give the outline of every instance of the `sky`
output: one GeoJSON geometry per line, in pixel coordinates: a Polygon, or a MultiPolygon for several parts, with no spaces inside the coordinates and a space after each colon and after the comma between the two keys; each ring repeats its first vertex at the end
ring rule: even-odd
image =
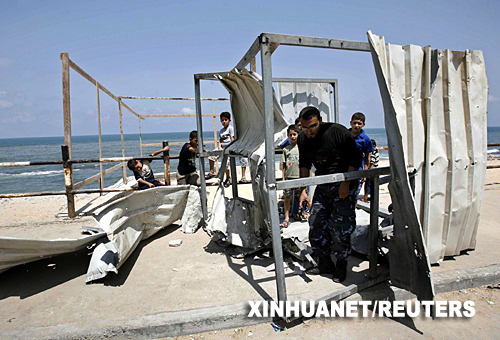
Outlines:
{"type": "MultiPolygon", "coordinates": [[[[500,126],[500,48],[499,1],[334,1],[271,1],[228,1],[127,1],[5,1],[0,2],[0,138],[60,136],[64,135],[63,118],[61,52],[67,52],[72,60],[117,96],[194,97],[193,74],[232,70],[261,32],[266,32],[360,41],[367,41],[367,31],[384,36],[386,42],[402,45],[411,44],[451,50],[479,49],[483,51],[489,84],[488,126],[500,126]]],[[[338,79],[341,124],[348,125],[352,112],[363,111],[367,117],[366,128],[383,127],[383,110],[370,53],[280,46],[272,56],[273,77],[293,77],[338,79]]],[[[75,72],[70,72],[72,135],[94,135],[98,133],[96,88],[75,72]]],[[[137,113],[194,113],[194,101],[124,100],[137,113]]],[[[141,133],[187,131],[196,129],[195,118],[148,118],[141,123],[141,133]]],[[[100,105],[103,134],[120,133],[118,104],[101,92],[100,105]]],[[[218,81],[201,81],[201,97],[228,97],[228,93],[218,81]]],[[[123,133],[139,133],[138,118],[124,111],[123,133]]],[[[203,102],[203,113],[219,112],[230,109],[229,104],[203,102]]],[[[206,119],[204,123],[205,130],[212,128],[214,123],[206,119]]]]}

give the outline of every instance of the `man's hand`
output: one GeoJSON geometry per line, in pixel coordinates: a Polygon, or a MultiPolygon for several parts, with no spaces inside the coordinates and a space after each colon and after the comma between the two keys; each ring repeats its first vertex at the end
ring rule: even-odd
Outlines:
{"type": "Polygon", "coordinates": [[[307,193],[307,190],[304,188],[301,192],[299,200],[299,207],[302,207],[303,202],[306,201],[307,203],[307,207],[310,208],[311,206],[311,202],[309,197],[307,193]]]}
{"type": "Polygon", "coordinates": [[[154,184],[147,182],[147,183],[151,189],[152,188],[154,187],[154,184]]]}
{"type": "Polygon", "coordinates": [[[349,195],[349,187],[350,181],[344,181],[340,183],[339,190],[339,197],[340,199],[344,199],[348,197],[349,195]]]}

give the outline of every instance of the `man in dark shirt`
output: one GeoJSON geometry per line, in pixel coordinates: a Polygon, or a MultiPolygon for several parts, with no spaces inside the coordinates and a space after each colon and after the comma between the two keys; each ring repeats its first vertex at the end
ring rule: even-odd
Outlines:
{"type": "MultiPolygon", "coordinates": [[[[311,209],[309,238],[318,266],[308,270],[308,274],[333,274],[334,282],[342,282],[346,279],[347,259],[351,251],[350,242],[350,236],[355,227],[355,195],[359,181],[355,180],[333,183],[329,183],[318,185],[315,191],[311,209]],[[337,264],[335,267],[330,254],[336,255],[337,264]]],[[[355,171],[360,167],[362,156],[351,133],[344,126],[334,123],[323,123],[318,109],[314,107],[306,107],[300,113],[302,128],[302,132],[298,137],[300,177],[309,177],[311,163],[316,167],[315,175],[322,175],[355,171]]],[[[300,205],[305,201],[311,206],[311,202],[305,187],[301,190],[300,205]]]]}

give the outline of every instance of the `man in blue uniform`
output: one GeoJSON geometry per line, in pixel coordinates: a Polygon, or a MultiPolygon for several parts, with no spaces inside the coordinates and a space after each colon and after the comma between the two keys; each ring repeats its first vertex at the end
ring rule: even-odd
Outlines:
{"type": "MultiPolygon", "coordinates": [[[[301,189],[300,206],[306,200],[311,208],[309,239],[313,250],[313,255],[317,260],[319,266],[309,269],[308,274],[332,274],[335,282],[345,281],[347,269],[347,258],[351,252],[350,241],[350,236],[355,227],[355,194],[359,181],[354,180],[334,183],[329,183],[318,185],[314,194],[312,206],[305,187],[301,189]],[[331,257],[332,253],[338,259],[335,267],[331,257]]],[[[361,165],[362,156],[351,133],[344,126],[334,123],[323,123],[318,109],[314,107],[306,107],[300,112],[302,131],[298,138],[300,177],[309,177],[311,165],[315,166],[317,176],[358,170],[361,165]]]]}

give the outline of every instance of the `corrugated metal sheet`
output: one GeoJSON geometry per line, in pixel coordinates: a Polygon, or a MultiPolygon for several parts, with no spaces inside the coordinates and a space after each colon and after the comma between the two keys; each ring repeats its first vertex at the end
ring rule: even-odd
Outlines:
{"type": "MultiPolygon", "coordinates": [[[[406,78],[400,73],[395,73],[391,62],[390,45],[387,49],[383,38],[374,35],[369,32],[368,36],[379,87],[384,105],[384,118],[389,149],[390,167],[392,179],[389,184],[389,188],[394,208],[394,234],[389,243],[390,267],[390,274],[392,283],[415,293],[420,300],[434,300],[434,291],[428,255],[414,202],[408,174],[408,155],[404,146],[408,132],[403,130],[408,126],[400,126],[399,119],[401,112],[401,102],[393,102],[395,89],[401,93],[405,93],[406,78]]],[[[397,61],[404,63],[405,59],[397,61]]]]}
{"type": "MultiPolygon", "coordinates": [[[[396,119],[404,150],[404,159],[408,172],[416,170],[414,194],[414,205],[421,224],[431,264],[437,263],[447,256],[457,255],[463,250],[474,248],[483,194],[487,155],[486,114],[488,87],[483,55],[481,51],[464,51],[434,50],[413,45],[402,46],[387,44],[383,52],[379,49],[380,59],[387,87],[390,94],[389,102],[383,104],[393,106],[396,114],[396,119]]],[[[376,41],[382,38],[372,35],[372,39],[376,41]]],[[[395,160],[391,159],[391,167],[395,160]]]]}

